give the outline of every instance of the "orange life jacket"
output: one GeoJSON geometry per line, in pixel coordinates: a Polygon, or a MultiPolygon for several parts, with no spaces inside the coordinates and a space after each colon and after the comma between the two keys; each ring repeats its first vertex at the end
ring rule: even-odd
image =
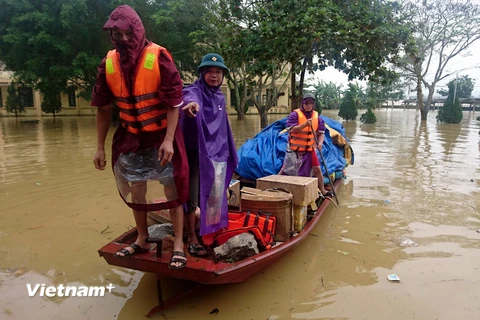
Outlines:
{"type": "Polygon", "coordinates": [[[167,108],[160,108],[160,102],[159,91],[161,80],[160,70],[158,60],[160,54],[163,50],[171,59],[171,56],[166,49],[154,43],[149,43],[143,50],[138,62],[133,81],[132,93],[127,88],[120,65],[120,59],[119,54],[116,50],[112,50],[107,53],[106,64],[106,78],[108,85],[114,96],[120,111],[120,124],[130,132],[136,134],[140,132],[151,132],[161,130],[167,128],[167,108]]]}
{"type": "Polygon", "coordinates": [[[270,249],[274,242],[274,236],[276,225],[276,217],[271,215],[247,212],[239,213],[234,213],[228,212],[229,225],[227,227],[213,233],[202,236],[203,243],[208,246],[215,247],[223,244],[233,237],[243,233],[249,233],[253,234],[257,242],[258,248],[261,251],[270,249]]]}
{"type": "MultiPolygon", "coordinates": [[[[290,149],[294,151],[303,152],[310,151],[314,150],[315,139],[314,135],[318,129],[318,112],[314,111],[312,113],[312,123],[313,129],[309,126],[302,129],[302,131],[294,133],[295,132],[290,132],[289,139],[290,149]]],[[[298,126],[308,121],[304,114],[300,109],[293,110],[297,113],[298,117],[298,126]]]]}

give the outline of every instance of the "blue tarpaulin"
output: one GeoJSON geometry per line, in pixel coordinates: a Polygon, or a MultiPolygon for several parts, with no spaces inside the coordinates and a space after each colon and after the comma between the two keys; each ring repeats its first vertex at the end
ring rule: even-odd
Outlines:
{"type": "MultiPolygon", "coordinates": [[[[278,174],[282,166],[287,146],[288,133],[279,134],[286,126],[287,117],[273,123],[260,132],[252,139],[248,140],[242,145],[238,151],[239,161],[236,171],[243,178],[255,180],[259,178],[274,174],[278,174]]],[[[333,145],[328,128],[325,133],[324,143],[322,149],[323,156],[327,165],[329,173],[336,172],[341,172],[346,166],[346,162],[344,156],[344,146],[333,145]]],[[[341,123],[321,115],[321,117],[329,127],[336,130],[346,139],[345,131],[341,123]]],[[[326,178],[326,170],[321,162],[322,172],[326,178]]],[[[322,161],[319,155],[320,162],[322,161]]]]}

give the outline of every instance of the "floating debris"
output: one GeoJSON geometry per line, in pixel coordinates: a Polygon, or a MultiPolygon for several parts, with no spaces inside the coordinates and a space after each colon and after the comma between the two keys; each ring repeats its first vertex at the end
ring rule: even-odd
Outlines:
{"type": "Polygon", "coordinates": [[[208,313],[211,314],[215,314],[219,313],[219,309],[218,308],[214,308],[213,310],[208,313]]]}
{"type": "Polygon", "coordinates": [[[400,246],[405,247],[415,247],[419,245],[415,242],[407,238],[408,239],[403,240],[400,244],[400,246]]]}
{"type": "Polygon", "coordinates": [[[395,274],[390,274],[392,275],[388,275],[387,278],[389,281],[394,282],[400,282],[400,277],[399,277],[395,274]]]}

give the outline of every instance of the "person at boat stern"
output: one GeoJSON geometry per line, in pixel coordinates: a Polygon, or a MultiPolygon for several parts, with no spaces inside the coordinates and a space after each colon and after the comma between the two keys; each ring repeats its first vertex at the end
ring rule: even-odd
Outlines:
{"type": "Polygon", "coordinates": [[[186,266],[186,258],[183,249],[183,204],[188,198],[188,163],[181,129],[177,126],[179,117],[179,108],[183,103],[182,89],[183,85],[180,75],[169,52],[164,48],[146,39],[145,29],[140,18],[133,8],[122,4],[113,11],[103,28],[109,33],[114,46],[113,50],[109,51],[99,66],[91,104],[97,107],[96,119],[97,127],[97,150],[93,161],[96,169],[104,171],[106,164],[105,141],[111,120],[111,105],[114,101],[119,111],[119,125],[113,137],[112,148],[112,167],[120,195],[127,205],[132,208],[138,234],[135,242],[118,251],[115,255],[124,258],[149,250],[150,246],[146,241],[148,236],[147,219],[147,211],[165,209],[169,209],[175,235],[173,254],[169,267],[177,269],[186,266]],[[158,198],[163,192],[164,198],[158,198]]]}
{"type": "Polygon", "coordinates": [[[225,98],[220,88],[225,76],[229,71],[222,57],[215,53],[210,53],[204,56],[198,68],[199,79],[183,90],[184,100],[185,105],[182,109],[181,124],[184,136],[190,171],[190,199],[187,204],[186,215],[186,222],[188,235],[189,251],[192,255],[206,255],[206,251],[199,243],[195,233],[195,213],[198,207],[200,211],[200,235],[210,234],[228,225],[228,205],[226,193],[230,180],[238,162],[237,152],[227,115],[225,98]]]}
{"type": "Polygon", "coordinates": [[[315,96],[311,93],[305,93],[302,100],[302,106],[294,111],[288,116],[286,124],[287,128],[290,127],[289,134],[289,138],[284,163],[280,174],[291,175],[295,175],[309,177],[313,174],[318,180],[318,187],[321,193],[325,197],[329,197],[333,196],[332,192],[326,190],[323,182],[324,180],[316,150],[318,148],[320,152],[324,141],[325,123],[314,109],[315,105],[315,96]]]}

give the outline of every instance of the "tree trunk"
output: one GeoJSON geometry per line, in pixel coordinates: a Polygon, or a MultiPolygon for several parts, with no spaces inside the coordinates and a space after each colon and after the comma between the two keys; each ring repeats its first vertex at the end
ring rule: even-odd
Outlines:
{"type": "Polygon", "coordinates": [[[268,113],[268,109],[264,107],[262,107],[258,110],[260,114],[261,125],[260,123],[261,130],[268,126],[268,119],[267,117],[268,113]]]}
{"type": "Polygon", "coordinates": [[[307,58],[305,57],[302,64],[302,67],[300,79],[298,93],[299,95],[299,99],[303,98],[303,87],[305,75],[307,63],[307,58]]]}
{"type": "Polygon", "coordinates": [[[291,105],[290,104],[291,111],[292,111],[300,107],[301,99],[301,94],[299,94],[296,82],[295,67],[296,61],[294,60],[291,64],[291,91],[291,101],[290,99],[291,105]]]}
{"type": "Polygon", "coordinates": [[[423,96],[422,83],[420,78],[418,76],[417,78],[417,84],[416,88],[417,92],[417,109],[420,110],[421,114],[421,119],[422,121],[426,121],[427,119],[427,114],[424,109],[423,100],[423,96]]]}
{"type": "Polygon", "coordinates": [[[427,89],[429,90],[427,100],[424,104],[423,111],[424,109],[425,118],[422,117],[421,121],[426,121],[427,119],[428,112],[429,112],[432,101],[433,100],[434,88],[433,86],[432,86],[427,89]]]}
{"type": "MultiPolygon", "coordinates": [[[[235,97],[237,105],[237,120],[243,121],[244,119],[244,105],[242,99],[240,98],[239,87],[237,82],[235,80],[234,86],[235,84],[235,90],[234,88],[235,93],[235,97]]],[[[246,88],[243,89],[246,90],[246,88]]]]}
{"type": "Polygon", "coordinates": [[[244,120],[244,113],[239,111],[237,111],[237,120],[242,121],[244,120]]]}

